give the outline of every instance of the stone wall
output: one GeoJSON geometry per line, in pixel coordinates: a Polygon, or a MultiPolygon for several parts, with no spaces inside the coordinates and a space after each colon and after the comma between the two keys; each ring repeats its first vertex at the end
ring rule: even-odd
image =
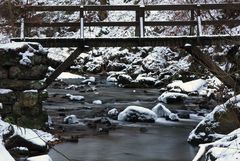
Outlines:
{"type": "Polygon", "coordinates": [[[47,53],[43,50],[42,46],[36,43],[30,43],[22,42],[20,43],[16,43],[0,44],[0,105],[0,116],[7,121],[15,123],[18,125],[33,128],[40,128],[43,126],[47,116],[43,110],[42,112],[42,102],[46,93],[40,90],[43,84],[43,80],[45,77],[48,68],[47,61],[47,53]]]}

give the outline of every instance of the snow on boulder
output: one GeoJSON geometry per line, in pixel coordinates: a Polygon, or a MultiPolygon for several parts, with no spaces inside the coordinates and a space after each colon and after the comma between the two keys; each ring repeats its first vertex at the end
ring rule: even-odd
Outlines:
{"type": "Polygon", "coordinates": [[[26,161],[52,161],[52,160],[49,155],[39,155],[41,156],[36,156],[27,158],[26,161]]]}
{"type": "Polygon", "coordinates": [[[1,156],[0,157],[0,161],[15,161],[15,160],[6,149],[3,144],[4,143],[0,142],[0,152],[1,156]]]}
{"type": "Polygon", "coordinates": [[[177,115],[177,114],[172,113],[168,108],[161,103],[158,103],[157,105],[152,108],[152,111],[156,113],[158,117],[165,117],[167,119],[174,121],[178,121],[179,119],[177,115]]]}
{"type": "MultiPolygon", "coordinates": [[[[53,135],[50,134],[39,130],[24,128],[14,125],[7,123],[1,120],[0,121],[0,142],[4,141],[4,145],[6,149],[13,149],[17,147],[24,147],[28,149],[29,152],[34,151],[38,153],[39,154],[43,154],[48,152],[49,148],[47,145],[47,142],[51,142],[56,140],[53,135]]],[[[2,154],[4,154],[5,153],[3,147],[2,148],[0,144],[0,150],[1,154],[0,161],[2,158],[2,154]]]]}
{"type": "Polygon", "coordinates": [[[155,83],[157,80],[155,78],[142,75],[138,75],[138,76],[135,80],[135,81],[140,83],[143,84],[150,85],[151,86],[155,85],[155,83]]]}
{"type": "Polygon", "coordinates": [[[100,100],[95,100],[91,103],[98,105],[101,105],[102,103],[102,101],[100,100]]]}
{"type": "Polygon", "coordinates": [[[128,106],[125,110],[119,113],[118,118],[119,121],[123,121],[136,122],[155,122],[155,119],[157,119],[157,115],[152,111],[149,109],[143,107],[137,106],[128,106]]]}
{"type": "Polygon", "coordinates": [[[205,160],[210,161],[239,161],[240,155],[240,151],[239,147],[240,141],[240,128],[237,129],[227,135],[224,136],[220,139],[214,142],[205,144],[200,144],[199,147],[200,147],[197,154],[194,158],[193,161],[199,161],[205,154],[205,160]]]}
{"type": "Polygon", "coordinates": [[[196,127],[190,134],[188,138],[188,142],[192,144],[197,144],[214,141],[214,140],[219,139],[218,134],[227,134],[240,127],[240,117],[239,119],[240,113],[240,109],[239,111],[240,105],[240,95],[231,98],[223,104],[221,105],[216,106],[213,111],[206,116],[196,127]]]}
{"type": "Polygon", "coordinates": [[[122,74],[118,76],[117,79],[119,84],[121,84],[125,85],[126,84],[130,84],[132,81],[133,80],[132,77],[126,74],[122,74]]]}
{"type": "Polygon", "coordinates": [[[84,96],[76,95],[66,94],[67,98],[68,96],[70,100],[73,101],[81,101],[85,100],[85,97],[84,96]]]}
{"type": "Polygon", "coordinates": [[[74,74],[67,72],[63,72],[56,78],[61,80],[66,79],[85,79],[85,77],[75,74],[74,74]]]}
{"type": "Polygon", "coordinates": [[[153,107],[152,110],[152,111],[156,113],[158,117],[168,117],[172,112],[161,103],[159,103],[153,107]]]}
{"type": "Polygon", "coordinates": [[[195,80],[183,83],[181,80],[174,81],[173,83],[167,85],[168,88],[176,89],[180,89],[185,92],[197,92],[203,88],[205,88],[207,84],[207,81],[202,79],[198,79],[196,80],[195,80]]]}
{"type": "Polygon", "coordinates": [[[187,97],[188,99],[188,95],[186,94],[179,93],[175,92],[171,92],[165,91],[167,92],[162,93],[158,98],[159,101],[165,103],[170,103],[183,102],[187,97]]]}
{"type": "Polygon", "coordinates": [[[77,115],[69,115],[64,118],[64,123],[69,124],[74,124],[79,123],[79,119],[75,116],[77,115]]]}
{"type": "Polygon", "coordinates": [[[119,112],[117,112],[119,111],[115,108],[112,109],[108,111],[108,116],[113,119],[117,119],[118,117],[119,112]]]}
{"type": "Polygon", "coordinates": [[[81,83],[86,84],[94,84],[96,82],[96,78],[92,76],[90,77],[89,78],[82,81],[81,83]]]}

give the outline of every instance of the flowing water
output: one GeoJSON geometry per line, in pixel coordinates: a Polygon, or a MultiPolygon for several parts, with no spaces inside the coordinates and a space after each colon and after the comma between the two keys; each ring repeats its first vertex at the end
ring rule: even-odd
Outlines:
{"type": "MultiPolygon", "coordinates": [[[[196,153],[196,149],[187,143],[186,140],[189,133],[193,127],[192,125],[176,124],[170,124],[168,125],[156,125],[147,127],[148,131],[145,133],[140,132],[138,127],[127,127],[119,129],[112,131],[107,135],[102,135],[92,136],[80,138],[78,143],[65,143],[55,146],[56,149],[68,156],[71,160],[76,161],[188,161],[192,160],[196,153]]],[[[53,149],[52,149],[49,154],[54,161],[68,161],[53,149]]]]}
{"type": "MultiPolygon", "coordinates": [[[[184,121],[176,122],[164,121],[161,123],[133,123],[135,124],[127,123],[114,130],[110,130],[109,134],[101,135],[85,135],[78,139],[78,143],[72,143],[68,142],[56,145],[53,149],[50,150],[49,154],[54,161],[67,161],[67,159],[60,155],[56,150],[64,154],[73,161],[188,161],[192,160],[197,151],[198,150],[187,143],[187,138],[191,130],[196,126],[197,122],[192,120],[186,120],[184,121]],[[140,127],[145,127],[148,131],[141,132],[140,127]]],[[[145,107],[150,108],[157,104],[157,98],[159,95],[159,89],[136,89],[118,88],[104,84],[94,86],[98,89],[93,92],[83,92],[80,90],[48,89],[49,95],[56,95],[57,94],[62,96],[68,93],[78,95],[82,95],[86,98],[84,103],[79,103],[68,101],[63,97],[56,97],[52,100],[45,102],[44,106],[48,111],[49,114],[58,118],[58,109],[68,109],[66,114],[76,114],[79,118],[83,118],[94,112],[91,111],[86,114],[86,106],[87,110],[92,109],[99,109],[108,107],[109,109],[116,107],[124,108],[129,105],[139,105],[145,107]],[[93,105],[91,101],[98,99],[103,100],[103,105],[93,105]]],[[[181,109],[188,110],[185,105],[178,105],[176,109],[181,109]]]]}

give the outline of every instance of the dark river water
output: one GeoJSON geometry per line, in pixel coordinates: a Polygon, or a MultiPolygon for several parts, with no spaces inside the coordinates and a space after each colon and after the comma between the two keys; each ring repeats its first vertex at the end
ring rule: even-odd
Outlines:
{"type": "MultiPolygon", "coordinates": [[[[192,160],[196,153],[197,149],[188,144],[186,140],[192,129],[196,126],[197,122],[192,120],[184,120],[186,121],[174,122],[169,122],[163,121],[163,123],[135,124],[126,124],[115,130],[111,130],[109,134],[101,135],[87,135],[80,138],[78,143],[71,143],[69,142],[56,145],[53,149],[50,150],[49,154],[53,161],[67,161],[67,159],[60,155],[56,150],[62,153],[73,161],[188,161],[192,160]],[[147,132],[140,132],[139,128],[143,126],[147,128],[147,132]]],[[[94,109],[109,107],[109,109],[116,107],[124,108],[130,105],[139,105],[144,107],[151,108],[157,104],[157,98],[160,94],[158,89],[135,89],[119,88],[103,85],[96,85],[97,90],[93,92],[83,92],[79,90],[52,89],[48,89],[49,95],[56,96],[53,100],[46,101],[44,106],[52,117],[59,118],[57,110],[60,109],[68,109],[67,114],[74,114],[80,118],[84,118],[83,114],[85,107],[90,107],[94,109]],[[84,103],[69,102],[65,98],[61,98],[67,93],[78,95],[82,95],[86,98],[84,103]],[[103,101],[103,105],[93,105],[91,101],[98,99],[103,101]]],[[[177,108],[183,109],[179,104],[177,108]]],[[[184,104],[184,109],[187,109],[184,104]]],[[[174,109],[176,107],[170,106],[174,109]]]]}
{"type": "MultiPolygon", "coordinates": [[[[192,160],[195,154],[197,149],[193,147],[186,142],[187,137],[194,126],[186,125],[182,125],[177,124],[175,125],[156,125],[147,127],[148,131],[146,133],[142,133],[139,131],[139,127],[126,127],[112,131],[107,135],[90,136],[88,137],[80,138],[78,143],[65,143],[55,146],[55,149],[65,154],[69,158],[74,161],[188,161],[192,160]]],[[[52,149],[49,154],[54,161],[68,161],[65,158],[52,149]]]]}

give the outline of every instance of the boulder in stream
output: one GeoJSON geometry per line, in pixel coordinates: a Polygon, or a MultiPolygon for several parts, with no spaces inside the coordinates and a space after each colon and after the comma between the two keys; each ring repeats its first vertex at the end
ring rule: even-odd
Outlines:
{"type": "Polygon", "coordinates": [[[155,122],[156,118],[157,120],[157,116],[154,112],[149,109],[143,107],[137,106],[128,106],[125,110],[120,113],[119,112],[118,119],[120,121],[137,122],[155,122]]]}
{"type": "Polygon", "coordinates": [[[215,141],[215,140],[219,139],[220,134],[227,134],[238,128],[240,128],[240,109],[239,111],[240,105],[240,95],[236,95],[238,96],[233,97],[224,103],[224,104],[216,106],[213,111],[206,116],[197,126],[190,134],[188,138],[188,142],[192,144],[197,144],[215,141]]]}

